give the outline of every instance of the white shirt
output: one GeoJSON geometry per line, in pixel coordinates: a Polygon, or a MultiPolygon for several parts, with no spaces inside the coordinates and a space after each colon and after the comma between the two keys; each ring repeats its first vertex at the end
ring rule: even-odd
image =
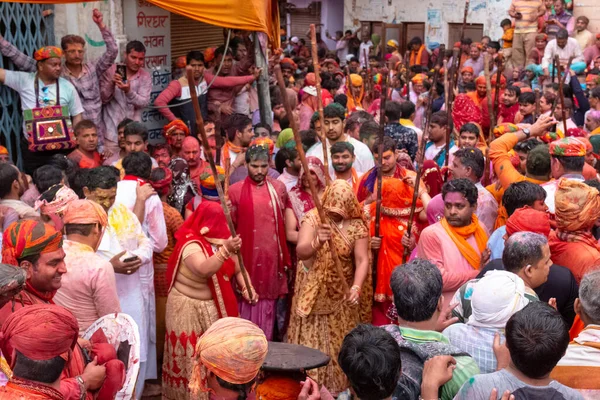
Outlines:
{"type": "Polygon", "coordinates": [[[368,42],[361,42],[360,47],[360,51],[359,55],[360,63],[363,68],[367,68],[369,60],[368,59],[370,51],[370,48],[374,46],[370,39],[368,42]],[[366,53],[366,57],[368,58],[365,58],[365,51],[366,53]]]}
{"type": "Polygon", "coordinates": [[[555,39],[551,40],[546,46],[542,63],[542,68],[547,69],[552,63],[555,55],[559,55],[560,63],[566,65],[570,57],[574,57],[572,64],[578,62],[585,62],[582,51],[576,39],[569,37],[567,43],[564,48],[560,48],[557,44],[557,40],[555,39]]]}
{"type": "MultiPolygon", "coordinates": [[[[11,88],[19,93],[21,101],[21,106],[22,110],[28,110],[36,107],[36,94],[34,84],[36,73],[12,71],[6,70],[4,85],[11,88]]],[[[73,117],[83,113],[84,110],[77,92],[74,86],[67,80],[61,77],[57,80],[60,87],[60,105],[68,107],[69,115],[73,117]]],[[[46,105],[56,105],[56,84],[47,85],[40,79],[38,79],[39,91],[39,106],[42,107],[46,105]],[[46,91],[42,90],[47,87],[46,91]]],[[[25,123],[23,123],[23,131],[25,135],[25,123]]]]}
{"type": "MultiPolygon", "coordinates": [[[[375,166],[373,155],[368,147],[363,143],[346,134],[345,135],[345,140],[354,146],[354,151],[356,159],[353,165],[358,176],[362,175],[375,166]]],[[[308,156],[313,156],[319,158],[323,163],[323,148],[322,143],[319,142],[311,147],[306,154],[308,156]]],[[[332,165],[330,151],[331,145],[327,139],[327,147],[329,166],[329,173],[333,180],[335,178],[335,172],[332,165]]]]}
{"type": "MultiPolygon", "coordinates": [[[[436,155],[445,148],[445,143],[440,146],[436,146],[435,143],[425,150],[424,158],[427,160],[433,160],[436,155]]],[[[451,164],[454,153],[458,150],[458,148],[455,144],[449,151],[450,155],[449,161],[449,165],[451,164]]]]}
{"type": "Polygon", "coordinates": [[[348,41],[343,38],[340,40],[336,41],[336,54],[338,58],[340,61],[340,66],[345,66],[347,61],[346,57],[348,53],[348,41]]]}
{"type": "Polygon", "coordinates": [[[287,172],[287,169],[284,169],[282,174],[276,179],[280,181],[285,185],[288,192],[297,184],[298,180],[298,176],[291,175],[291,174],[287,172]]]}

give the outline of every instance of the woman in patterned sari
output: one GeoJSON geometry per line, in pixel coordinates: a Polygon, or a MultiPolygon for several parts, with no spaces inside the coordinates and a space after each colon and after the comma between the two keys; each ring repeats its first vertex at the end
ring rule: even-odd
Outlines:
{"type": "Polygon", "coordinates": [[[349,184],[341,180],[335,180],[325,191],[322,201],[327,220],[321,223],[316,208],[307,213],[302,222],[297,245],[297,253],[300,260],[297,270],[295,293],[288,336],[289,342],[303,345],[320,350],[332,358],[327,366],[309,372],[310,377],[328,388],[332,394],[336,395],[348,388],[349,384],[337,361],[337,357],[344,337],[359,323],[371,323],[372,292],[371,273],[369,255],[369,231],[359,204],[349,184]],[[339,275],[332,258],[331,251],[327,242],[331,238],[340,260],[343,277],[339,275]],[[349,288],[348,292],[343,291],[342,278],[349,288]]]}
{"type": "Polygon", "coordinates": [[[308,178],[311,176],[321,197],[326,185],[324,166],[320,159],[316,157],[307,157],[307,162],[310,174],[306,174],[302,168],[300,172],[297,184],[288,192],[291,207],[286,208],[285,214],[286,232],[287,240],[292,243],[297,243],[300,224],[305,214],[315,207],[310,191],[308,178]]]}

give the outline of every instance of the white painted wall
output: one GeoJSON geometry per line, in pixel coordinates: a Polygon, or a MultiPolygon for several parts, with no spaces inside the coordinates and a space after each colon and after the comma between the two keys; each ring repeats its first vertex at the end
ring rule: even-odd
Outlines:
{"type": "MultiPolygon", "coordinates": [[[[388,23],[415,22],[426,22],[425,30],[426,40],[448,44],[448,23],[462,23],[464,12],[464,1],[448,0],[344,0],[344,29],[356,29],[359,25],[359,21],[384,21],[388,23]],[[437,28],[432,25],[428,19],[428,10],[439,10],[441,27],[437,28]]],[[[466,23],[484,24],[484,35],[488,35],[494,40],[499,40],[503,32],[499,25],[501,20],[509,17],[507,12],[511,2],[510,0],[471,0],[470,9],[466,23]]]]}

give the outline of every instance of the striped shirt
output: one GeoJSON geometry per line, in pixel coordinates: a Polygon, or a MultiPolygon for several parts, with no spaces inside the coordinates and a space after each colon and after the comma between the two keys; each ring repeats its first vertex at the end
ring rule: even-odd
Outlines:
{"type": "Polygon", "coordinates": [[[538,28],[538,17],[544,13],[545,13],[545,8],[542,0],[513,0],[509,9],[509,14],[512,14],[513,12],[522,14],[522,19],[515,19],[515,33],[520,34],[537,32],[538,28]]]}
{"type": "Polygon", "coordinates": [[[596,399],[600,398],[600,325],[588,325],[568,346],[566,353],[553,370],[551,374],[551,378],[565,385],[577,390],[587,399],[596,399]]]}

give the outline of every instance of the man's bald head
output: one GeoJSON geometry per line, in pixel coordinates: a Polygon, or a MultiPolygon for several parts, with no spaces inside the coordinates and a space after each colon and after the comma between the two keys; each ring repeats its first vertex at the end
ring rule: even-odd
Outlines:
{"type": "Polygon", "coordinates": [[[195,137],[189,136],[183,140],[182,145],[182,156],[187,162],[190,168],[195,168],[199,166],[200,160],[200,143],[195,137]]]}

